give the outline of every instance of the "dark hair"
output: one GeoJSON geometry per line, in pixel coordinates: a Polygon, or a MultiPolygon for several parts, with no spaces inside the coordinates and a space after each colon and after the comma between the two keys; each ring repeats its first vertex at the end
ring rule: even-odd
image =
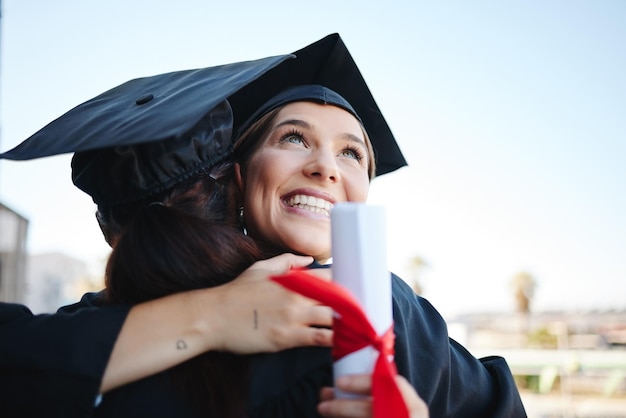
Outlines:
{"type": "MultiPolygon", "coordinates": [[[[210,177],[202,176],[176,186],[158,201],[136,208],[133,214],[129,208],[106,208],[108,223],[103,225],[103,231],[109,231],[114,245],[106,270],[105,304],[134,304],[183,291],[216,286],[232,280],[263,255],[257,244],[238,229],[234,208],[230,201],[233,187],[225,187],[210,177]]],[[[248,365],[246,357],[222,352],[208,352],[168,370],[173,382],[181,397],[207,416],[235,417],[245,415],[245,391],[241,390],[242,382],[247,381],[248,365]]]]}
{"type": "Polygon", "coordinates": [[[261,252],[253,240],[231,226],[218,224],[187,213],[175,207],[170,207],[158,204],[152,204],[141,210],[127,228],[114,247],[108,262],[106,272],[106,300],[110,302],[130,304],[143,302],[182,291],[218,286],[235,278],[253,263],[261,257],[261,252]]]}
{"type": "Polygon", "coordinates": [[[169,190],[130,203],[111,206],[103,205],[98,205],[96,215],[98,223],[106,241],[113,247],[117,239],[121,236],[125,229],[136,217],[140,210],[153,202],[161,202],[167,205],[174,206],[184,212],[198,216],[207,221],[233,226],[237,226],[236,215],[235,189],[232,185],[234,164],[230,161],[225,161],[214,167],[208,172],[200,173],[190,178],[180,181],[169,190]]]}

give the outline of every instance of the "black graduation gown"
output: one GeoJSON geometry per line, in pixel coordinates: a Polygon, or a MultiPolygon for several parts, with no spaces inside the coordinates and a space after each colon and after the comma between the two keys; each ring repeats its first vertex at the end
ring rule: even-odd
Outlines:
{"type": "Polygon", "coordinates": [[[92,415],[95,401],[99,390],[103,374],[114,344],[127,315],[129,307],[113,307],[105,309],[90,307],[89,294],[79,303],[56,314],[33,315],[29,309],[21,305],[0,302],[0,417],[11,417],[43,416],[52,417],[87,417],[92,415]]]}
{"type": "MultiPolygon", "coordinates": [[[[416,295],[410,287],[399,277],[392,275],[392,288],[395,341],[395,358],[398,372],[409,380],[428,405],[430,416],[434,418],[447,417],[527,417],[509,367],[503,358],[494,356],[478,360],[457,342],[449,338],[445,321],[427,300],[416,295]]],[[[329,349],[300,348],[277,354],[258,355],[253,369],[250,399],[253,416],[274,417],[317,417],[315,406],[318,402],[320,382],[326,385],[331,385],[332,364],[329,349]]]]}
{"type": "MultiPolygon", "coordinates": [[[[392,276],[394,327],[396,338],[396,362],[399,372],[409,380],[429,406],[430,417],[525,417],[526,415],[511,373],[505,361],[500,356],[477,360],[460,345],[448,337],[445,321],[426,300],[418,296],[398,277],[392,276]]],[[[254,417],[318,417],[315,411],[319,398],[319,389],[332,383],[332,364],[329,348],[299,348],[272,354],[252,355],[252,371],[249,393],[250,415],[254,417]]],[[[22,368],[30,374],[20,379],[23,392],[12,389],[2,376],[2,388],[11,392],[15,397],[24,399],[22,412],[38,409],[33,404],[44,398],[52,410],[67,411],[65,417],[90,416],[85,409],[93,399],[97,372],[105,369],[101,357],[108,358],[117,333],[109,329],[96,335],[88,334],[88,338],[94,338],[97,342],[74,336],[73,344],[62,344],[70,353],[63,356],[69,361],[78,352],[86,361],[72,364],[64,374],[65,363],[59,363],[57,371],[44,381],[39,377],[53,368],[44,360],[42,365],[30,359],[42,354],[36,345],[24,344],[26,331],[21,331],[23,360],[12,370],[16,375],[22,368]],[[46,390],[64,392],[62,399],[46,394],[46,390]],[[78,405],[73,409],[65,408],[63,401],[78,405]],[[83,384],[92,386],[81,388],[83,384]]],[[[127,385],[106,394],[93,416],[102,417],[139,416],[162,417],[194,417],[199,415],[181,402],[173,394],[166,372],[127,385]]],[[[84,316],[84,322],[75,329],[60,326],[48,336],[70,334],[79,329],[91,328],[89,321],[104,321],[105,315],[111,315],[113,324],[107,328],[120,329],[119,316],[123,316],[123,309],[93,308],[97,295],[86,295],[80,303],[62,311],[62,315],[77,318],[99,311],[104,313],[95,320],[89,315],[84,316]]],[[[29,321],[18,315],[18,319],[6,320],[9,324],[17,320],[25,327],[29,321]]],[[[3,338],[11,334],[2,326],[0,334],[3,338]]],[[[5,363],[10,363],[10,359],[4,358],[0,368],[4,374],[5,363]]],[[[20,344],[10,344],[17,346],[8,354],[17,355],[20,344]]],[[[38,317],[30,316],[30,322],[38,317]]],[[[44,331],[33,327],[33,331],[44,331]]]]}

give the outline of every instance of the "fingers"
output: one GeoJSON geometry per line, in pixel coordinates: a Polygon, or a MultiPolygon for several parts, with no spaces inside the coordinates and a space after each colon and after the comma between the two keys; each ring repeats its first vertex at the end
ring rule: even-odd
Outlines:
{"type": "MultiPolygon", "coordinates": [[[[371,392],[372,384],[371,375],[364,374],[362,375],[352,375],[342,376],[336,379],[335,383],[337,388],[344,392],[360,396],[359,398],[335,399],[333,388],[323,388],[320,393],[320,398],[321,402],[318,406],[318,412],[325,417],[341,418],[354,417],[372,417],[372,405],[371,392]]],[[[405,403],[410,414],[411,418],[428,418],[429,414],[427,405],[419,396],[415,390],[407,380],[403,377],[398,375],[396,378],[397,383],[405,403]]]]}
{"type": "Polygon", "coordinates": [[[334,399],[334,392],[333,388],[323,388],[320,394],[321,403],[318,406],[318,412],[323,416],[336,418],[359,417],[372,417],[371,386],[372,386],[371,375],[367,374],[361,375],[349,375],[338,377],[335,382],[337,389],[350,394],[359,396],[353,398],[339,399],[334,399]]]}
{"type": "Polygon", "coordinates": [[[314,261],[313,257],[307,256],[302,256],[286,253],[264,260],[260,261],[254,264],[253,267],[261,268],[273,271],[277,273],[283,273],[293,268],[297,268],[306,267],[314,261]]]}
{"type": "Polygon", "coordinates": [[[407,380],[402,376],[399,375],[395,377],[397,383],[408,410],[409,410],[411,418],[428,418],[429,414],[428,407],[424,401],[419,396],[415,390],[407,380]]]}
{"type": "Polygon", "coordinates": [[[312,257],[284,254],[255,263],[235,280],[215,289],[223,307],[220,317],[212,317],[217,335],[212,337],[216,344],[224,350],[242,354],[261,352],[270,352],[302,346],[330,346],[332,342],[332,332],[328,327],[332,326],[332,309],[291,291],[268,279],[269,276],[282,273],[290,268],[307,266],[313,261],[312,257]]]}
{"type": "Polygon", "coordinates": [[[303,323],[313,326],[326,327],[331,327],[333,320],[333,311],[330,307],[321,305],[315,305],[306,311],[306,315],[303,319],[303,323]]]}
{"type": "Polygon", "coordinates": [[[268,324],[271,328],[270,339],[281,349],[291,348],[301,346],[321,346],[328,347],[332,345],[332,330],[333,312],[330,307],[318,305],[313,301],[285,290],[289,292],[271,306],[277,312],[268,324]],[[284,309],[279,308],[282,303],[284,309]]]}
{"type": "Polygon", "coordinates": [[[318,404],[318,411],[321,416],[328,417],[339,418],[362,417],[372,417],[372,407],[371,400],[367,399],[336,399],[334,400],[324,401],[318,404]]]}
{"type": "Polygon", "coordinates": [[[371,374],[359,374],[357,375],[347,375],[338,377],[335,382],[336,387],[342,391],[352,393],[357,395],[361,395],[370,396],[372,388],[372,383],[371,374]]]}
{"type": "Polygon", "coordinates": [[[367,401],[343,400],[337,400],[330,402],[323,402],[318,405],[318,411],[321,416],[327,417],[340,418],[363,417],[372,417],[372,411],[371,402],[367,401]]]}
{"type": "Polygon", "coordinates": [[[289,338],[288,347],[283,348],[291,348],[301,346],[323,346],[330,347],[332,344],[332,332],[330,329],[311,327],[301,327],[293,330],[285,339],[286,342],[289,338]]]}
{"type": "Polygon", "coordinates": [[[319,305],[314,301],[294,293],[273,282],[258,280],[250,282],[246,285],[234,287],[229,299],[234,301],[224,315],[229,318],[227,328],[222,327],[220,336],[231,349],[239,353],[262,352],[269,352],[302,346],[332,346],[332,332],[329,328],[332,324],[332,310],[328,307],[319,305]]]}

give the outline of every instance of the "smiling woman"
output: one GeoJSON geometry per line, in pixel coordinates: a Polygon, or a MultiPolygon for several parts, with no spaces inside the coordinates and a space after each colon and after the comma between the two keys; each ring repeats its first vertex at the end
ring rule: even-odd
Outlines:
{"type": "MultiPolygon", "coordinates": [[[[328,211],[321,209],[342,202],[367,202],[369,181],[375,172],[375,155],[369,138],[358,114],[341,95],[325,86],[315,85],[301,85],[287,89],[268,100],[243,127],[235,139],[234,154],[236,179],[244,212],[245,228],[253,238],[276,248],[278,252],[289,251],[312,256],[320,263],[327,263],[331,255],[331,231],[328,211]]],[[[426,402],[432,416],[495,416],[520,417],[526,415],[507,364],[502,358],[494,357],[478,360],[448,338],[442,318],[425,300],[415,295],[401,279],[391,274],[396,362],[400,374],[406,377],[426,402]]],[[[264,362],[257,365],[253,381],[273,381],[273,375],[298,375],[297,382],[305,381],[320,373],[329,374],[329,363],[313,366],[310,362],[316,356],[310,352],[280,363],[264,362]]],[[[369,407],[370,398],[347,400],[330,400],[330,410],[339,411],[369,407]]],[[[256,394],[251,397],[255,405],[262,394],[256,394]]],[[[281,409],[285,407],[285,400],[277,401],[281,409]]],[[[266,404],[259,410],[271,412],[266,404]]]]}
{"type": "Polygon", "coordinates": [[[235,157],[240,163],[236,165],[237,180],[242,196],[246,227],[250,235],[283,250],[314,256],[317,261],[324,262],[330,258],[330,209],[338,202],[366,202],[370,185],[368,171],[374,160],[368,138],[355,114],[345,110],[347,105],[340,106],[341,101],[329,99],[331,91],[321,86],[304,86],[284,92],[279,98],[289,97],[300,100],[286,104],[273,100],[279,107],[266,118],[260,120],[260,125],[266,125],[263,130],[254,126],[242,135],[235,145],[235,157]],[[326,102],[319,104],[319,97],[325,97],[326,102]],[[247,153],[239,152],[243,148],[247,153]]]}

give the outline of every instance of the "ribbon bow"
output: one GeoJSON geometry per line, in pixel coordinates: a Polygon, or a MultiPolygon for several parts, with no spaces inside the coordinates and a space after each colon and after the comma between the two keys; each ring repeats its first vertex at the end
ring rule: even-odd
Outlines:
{"type": "Polygon", "coordinates": [[[409,413],[395,380],[397,372],[393,358],[395,337],[392,325],[383,335],[378,336],[376,332],[359,303],[348,290],[336,283],[325,281],[303,270],[291,270],[280,276],[273,276],[271,279],[292,291],[331,307],[338,315],[334,316],[333,327],[333,344],[332,353],[333,359],[337,360],[364,347],[373,346],[379,353],[374,369],[372,379],[373,412],[375,417],[392,417],[396,418],[409,417],[409,413]]]}

